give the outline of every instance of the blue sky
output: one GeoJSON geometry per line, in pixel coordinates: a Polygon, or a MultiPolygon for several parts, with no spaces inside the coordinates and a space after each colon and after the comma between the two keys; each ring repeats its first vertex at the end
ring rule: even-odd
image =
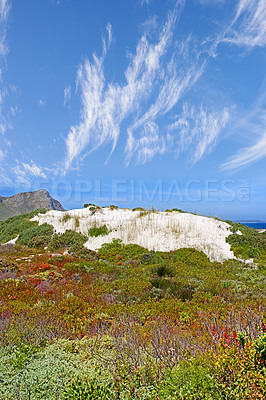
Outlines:
{"type": "Polygon", "coordinates": [[[81,207],[86,201],[103,205],[115,203],[123,207],[142,205],[162,209],[174,207],[205,214],[237,219],[266,219],[265,201],[266,197],[266,51],[266,6],[264,0],[97,0],[0,0],[0,194],[6,196],[22,191],[45,188],[67,208],[81,207]]]}

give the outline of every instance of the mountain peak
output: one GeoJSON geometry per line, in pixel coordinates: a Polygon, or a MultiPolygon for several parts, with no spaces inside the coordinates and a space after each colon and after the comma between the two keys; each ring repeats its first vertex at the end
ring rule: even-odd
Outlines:
{"type": "Polygon", "coordinates": [[[12,216],[32,211],[39,208],[45,208],[51,210],[65,211],[60,202],[51,197],[48,191],[44,189],[38,189],[40,190],[20,193],[14,195],[9,197],[0,196],[0,220],[4,220],[12,216]]]}

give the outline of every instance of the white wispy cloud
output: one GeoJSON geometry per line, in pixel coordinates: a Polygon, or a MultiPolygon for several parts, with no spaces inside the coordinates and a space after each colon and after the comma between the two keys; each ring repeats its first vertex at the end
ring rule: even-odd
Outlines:
{"type": "MultiPolygon", "coordinates": [[[[81,92],[82,108],[80,124],[71,127],[66,139],[66,157],[63,169],[65,173],[77,160],[84,158],[104,144],[112,143],[111,154],[116,147],[122,128],[128,135],[124,151],[127,166],[132,162],[143,163],[151,160],[154,156],[172,152],[176,154],[181,151],[190,151],[192,164],[199,161],[203,156],[213,150],[220,134],[229,121],[230,113],[227,107],[208,108],[184,105],[182,113],[170,127],[166,120],[176,109],[184,95],[192,88],[201,77],[206,68],[210,56],[216,57],[218,46],[222,43],[234,44],[248,49],[266,44],[266,9],[264,0],[239,0],[233,11],[234,15],[228,26],[215,36],[211,37],[200,43],[190,34],[182,41],[173,43],[174,30],[185,4],[185,0],[180,0],[173,11],[169,13],[167,21],[159,31],[157,40],[151,39],[151,30],[147,29],[138,42],[135,51],[131,56],[124,74],[125,78],[124,82],[106,82],[104,67],[105,58],[112,41],[112,30],[109,24],[107,28],[108,38],[103,41],[102,56],[93,55],[92,60],[86,59],[77,71],[77,86],[81,92]]],[[[225,3],[225,0],[198,0],[202,5],[219,4],[225,3]]],[[[148,19],[147,24],[157,25],[157,20],[148,19]]]]}
{"type": "MultiPolygon", "coordinates": [[[[143,143],[143,135],[150,130],[146,128],[152,126],[159,120],[175,107],[182,97],[197,81],[201,76],[205,67],[205,61],[200,61],[200,51],[194,49],[190,51],[191,41],[190,35],[185,42],[179,44],[179,46],[168,63],[165,66],[161,73],[155,102],[151,104],[147,111],[137,119],[128,129],[128,138],[125,150],[127,166],[134,156],[138,160],[141,158],[138,153],[140,148],[140,144],[143,143]],[[190,55],[195,52],[194,56],[190,55]]],[[[167,137],[165,127],[160,126],[160,135],[159,142],[165,144],[169,141],[169,137],[167,137]]],[[[152,154],[156,155],[154,144],[154,137],[148,136],[145,141],[146,145],[145,148],[147,152],[149,140],[152,150],[152,154]]],[[[157,154],[163,154],[166,145],[157,147],[157,154]]],[[[169,150],[170,144],[168,143],[167,147],[169,150]]]]}
{"type": "MultiPolygon", "coordinates": [[[[216,42],[217,46],[221,43],[226,43],[244,48],[249,51],[256,47],[264,47],[266,44],[266,7],[265,0],[239,0],[236,9],[235,15],[231,23],[225,31],[221,34],[216,42]]],[[[262,87],[262,94],[251,108],[251,111],[247,112],[235,122],[232,130],[234,133],[243,132],[247,132],[248,136],[242,133],[243,141],[251,143],[249,146],[245,146],[238,151],[227,161],[221,167],[222,170],[228,170],[243,167],[251,164],[266,156],[266,133],[265,129],[266,123],[265,88],[265,83],[262,87]]]]}
{"type": "Polygon", "coordinates": [[[188,103],[184,103],[182,112],[169,127],[169,131],[174,133],[174,140],[178,143],[177,150],[184,151],[190,149],[191,155],[191,160],[192,164],[197,162],[207,153],[211,152],[217,141],[220,133],[226,126],[229,120],[230,114],[228,109],[226,108],[220,111],[206,111],[202,105],[197,108],[193,106],[189,106],[188,103]]]}
{"type": "Polygon", "coordinates": [[[222,170],[234,169],[245,166],[247,165],[255,162],[266,156],[266,129],[265,131],[261,138],[254,144],[252,146],[243,148],[227,162],[222,165],[222,170]]]}
{"type": "MultiPolygon", "coordinates": [[[[0,0],[0,62],[3,63],[8,52],[8,47],[6,41],[6,25],[11,6],[9,0],[0,0]]],[[[2,66],[0,69],[0,79],[2,79],[2,66]]]]}
{"type": "Polygon", "coordinates": [[[200,60],[201,52],[192,48],[190,55],[191,36],[184,42],[174,47],[169,57],[175,25],[186,1],[179,1],[174,11],[170,12],[167,20],[160,31],[156,42],[150,42],[145,34],[137,43],[135,54],[131,56],[129,64],[125,71],[125,83],[107,83],[104,74],[104,63],[106,54],[110,46],[112,37],[110,25],[108,29],[108,40],[103,40],[103,54],[99,57],[94,53],[92,61],[87,59],[79,68],[77,75],[77,85],[81,89],[82,109],[82,119],[79,125],[71,127],[66,139],[67,154],[65,162],[65,171],[69,169],[75,159],[83,157],[98,148],[105,143],[112,142],[111,155],[115,148],[120,134],[122,123],[126,122],[128,137],[125,149],[127,164],[134,157],[140,162],[148,161],[157,153],[162,154],[165,148],[164,144],[168,139],[159,134],[157,119],[165,115],[174,108],[181,98],[195,83],[199,78],[204,70],[205,62],[200,60]],[[156,99],[147,110],[147,103],[155,97],[156,99]]]}
{"type": "Polygon", "coordinates": [[[65,88],[64,91],[64,103],[63,101],[64,106],[70,101],[71,97],[71,87],[69,86],[65,88]]]}
{"type": "Polygon", "coordinates": [[[2,21],[6,21],[11,7],[10,0],[0,0],[0,13],[1,19],[2,21]]]}
{"type": "Polygon", "coordinates": [[[167,146],[168,138],[160,134],[159,127],[155,122],[152,121],[144,123],[144,124],[141,130],[140,137],[137,139],[134,138],[131,130],[129,128],[128,134],[128,138],[126,148],[125,150],[127,154],[131,156],[131,158],[134,153],[136,160],[136,164],[144,164],[148,161],[151,161],[155,155],[160,155],[164,154],[169,151],[169,146],[167,146]]]}
{"type": "Polygon", "coordinates": [[[266,7],[265,0],[239,0],[234,18],[232,22],[221,37],[219,38],[218,42],[225,42],[250,49],[257,46],[266,46],[266,7]]]}
{"type": "Polygon", "coordinates": [[[152,1],[150,0],[140,0],[141,5],[145,5],[146,4],[147,5],[152,1]]]}
{"type": "Polygon", "coordinates": [[[0,149],[0,163],[4,160],[5,156],[5,152],[4,151],[0,149]]]}
{"type": "Polygon", "coordinates": [[[6,172],[6,168],[5,168],[0,165],[0,178],[1,186],[5,185],[8,186],[12,186],[12,184],[14,184],[10,178],[7,174],[6,172]]]}
{"type": "Polygon", "coordinates": [[[140,24],[140,28],[142,32],[143,31],[145,35],[148,35],[154,33],[158,26],[158,17],[155,15],[148,17],[144,22],[140,24]]]}
{"type": "Polygon", "coordinates": [[[38,177],[46,178],[46,176],[42,169],[36,165],[33,161],[31,161],[31,165],[26,163],[22,163],[22,165],[26,173],[28,173],[33,176],[38,177]]]}
{"type": "Polygon", "coordinates": [[[243,115],[238,116],[231,129],[232,133],[236,135],[241,134],[242,141],[246,144],[221,166],[222,170],[234,169],[252,164],[262,158],[266,157],[266,101],[265,86],[264,84],[261,94],[251,107],[249,112],[243,112],[243,115]]]}
{"type": "Polygon", "coordinates": [[[46,179],[46,175],[43,168],[42,168],[38,166],[32,161],[29,163],[17,162],[17,165],[11,169],[12,172],[17,183],[27,184],[31,182],[31,178],[33,177],[46,179]]]}

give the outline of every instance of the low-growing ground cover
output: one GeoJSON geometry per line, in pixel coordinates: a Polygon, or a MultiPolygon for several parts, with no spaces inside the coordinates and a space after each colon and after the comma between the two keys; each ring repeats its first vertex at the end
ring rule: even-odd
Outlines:
{"type": "MultiPolygon", "coordinates": [[[[86,239],[83,235],[68,231],[64,234],[51,236],[48,241],[34,241],[30,233],[22,235],[26,240],[15,246],[2,246],[0,253],[0,399],[206,399],[256,399],[265,398],[266,323],[265,308],[265,268],[236,260],[229,260],[223,263],[211,262],[204,253],[193,249],[182,249],[166,253],[150,251],[138,245],[124,245],[120,240],[104,245],[97,253],[82,248],[86,239]]],[[[45,237],[50,236],[49,225],[42,232],[45,237]]],[[[262,242],[254,240],[252,246],[260,246],[262,242]]],[[[243,232],[243,237],[255,234],[243,232]]],[[[264,246],[259,257],[263,257],[264,246]]]]}

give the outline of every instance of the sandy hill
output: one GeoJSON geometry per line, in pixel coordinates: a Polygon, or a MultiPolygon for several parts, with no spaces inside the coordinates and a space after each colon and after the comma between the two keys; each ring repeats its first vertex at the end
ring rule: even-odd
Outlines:
{"type": "Polygon", "coordinates": [[[123,243],[128,244],[132,243],[140,245],[150,250],[161,251],[171,251],[186,247],[191,247],[202,251],[209,256],[211,260],[222,261],[234,257],[233,253],[230,249],[230,244],[226,242],[226,238],[232,233],[230,225],[225,222],[212,218],[206,217],[180,212],[134,211],[127,209],[91,207],[82,209],[64,212],[56,211],[50,211],[45,214],[39,214],[32,219],[42,224],[47,223],[54,227],[55,232],[59,233],[63,233],[68,229],[80,232],[87,236],[88,240],[85,246],[89,249],[95,250],[100,248],[102,244],[111,242],[115,239],[121,239],[123,243]],[[93,228],[104,228],[103,233],[98,236],[91,236],[89,230],[93,228]]]}

